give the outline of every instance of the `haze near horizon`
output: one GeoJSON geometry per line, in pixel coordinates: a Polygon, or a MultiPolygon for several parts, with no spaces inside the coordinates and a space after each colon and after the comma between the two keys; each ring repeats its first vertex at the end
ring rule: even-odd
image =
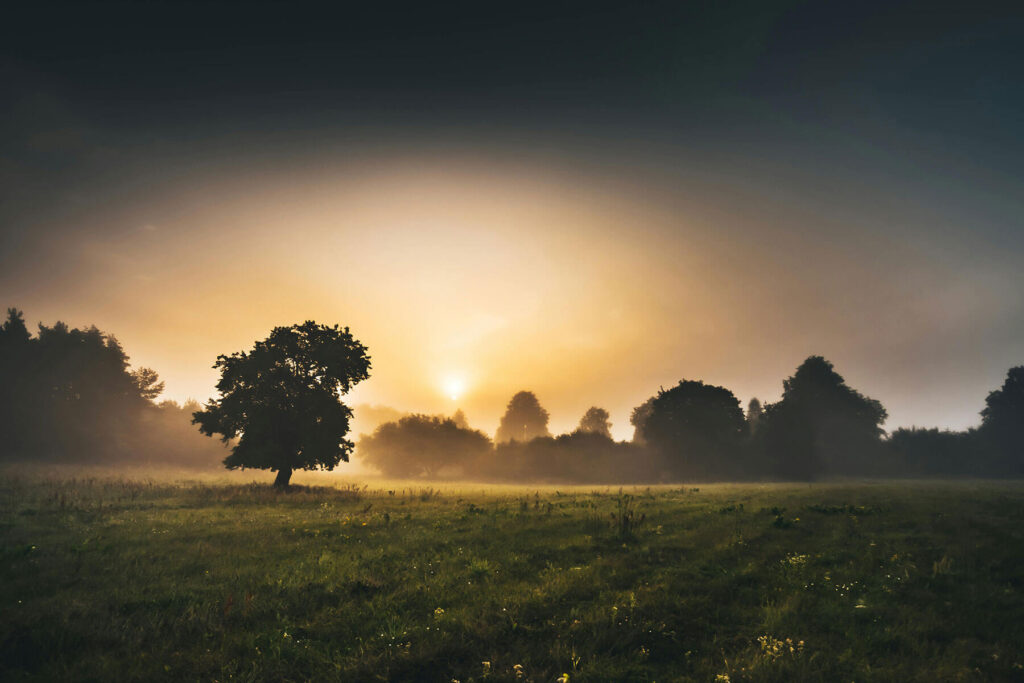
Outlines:
{"type": "Polygon", "coordinates": [[[613,8],[564,6],[544,15],[525,9],[493,19],[468,8],[395,18],[364,9],[334,35],[312,24],[279,35],[266,8],[256,7],[232,25],[227,7],[214,5],[207,27],[179,39],[188,13],[112,5],[44,27],[32,8],[20,8],[2,56],[9,101],[3,127],[5,197],[0,235],[0,293],[36,321],[98,326],[120,338],[135,365],[152,366],[166,382],[165,398],[212,397],[216,355],[249,348],[275,326],[309,320],[346,325],[371,350],[373,372],[350,401],[446,415],[463,408],[472,425],[491,433],[513,392],[532,389],[552,415],[552,431],[569,431],[592,404],[610,410],[615,438],[630,438],[629,410],[679,379],[700,379],[770,403],[803,357],[821,353],[856,387],[889,409],[888,429],[912,425],[962,428],[976,424],[985,396],[1024,355],[1020,212],[1020,69],[1019,16],[984,7],[918,13],[908,4],[823,9],[782,3],[772,8],[752,4],[734,15],[710,8],[661,7],[661,19],[613,8]],[[224,56],[216,28],[230,33],[237,49],[224,56]],[[76,18],[93,29],[88,40],[75,32],[76,18]],[[131,28],[156,25],[145,38],[131,28]]]}

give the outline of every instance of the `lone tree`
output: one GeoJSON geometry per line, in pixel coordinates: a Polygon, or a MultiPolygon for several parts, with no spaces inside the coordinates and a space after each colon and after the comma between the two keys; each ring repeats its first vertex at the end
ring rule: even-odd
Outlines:
{"type": "Polygon", "coordinates": [[[596,407],[592,407],[586,411],[581,419],[578,428],[579,432],[598,434],[602,436],[610,438],[611,434],[610,430],[611,426],[609,412],[602,408],[596,407]]]}
{"type": "Polygon", "coordinates": [[[301,325],[274,328],[267,339],[256,343],[251,351],[218,356],[214,367],[222,372],[217,388],[221,396],[193,414],[193,421],[207,437],[219,432],[224,442],[238,438],[224,464],[228,469],[247,468],[269,469],[277,472],[275,487],[287,487],[294,470],[332,469],[341,461],[347,461],[355,445],[345,438],[353,411],[339,399],[356,384],[369,376],[370,362],[366,348],[350,334],[349,329],[307,321],[301,325]]]}
{"type": "Polygon", "coordinates": [[[549,437],[550,433],[547,426],[550,414],[540,404],[535,394],[529,391],[520,391],[512,397],[502,418],[495,439],[495,443],[505,443],[511,441],[529,441],[538,437],[549,437]]]}

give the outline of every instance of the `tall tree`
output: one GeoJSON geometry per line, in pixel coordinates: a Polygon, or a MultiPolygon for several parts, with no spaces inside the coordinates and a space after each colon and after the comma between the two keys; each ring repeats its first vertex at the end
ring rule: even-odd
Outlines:
{"type": "Polygon", "coordinates": [[[501,419],[495,438],[495,443],[505,443],[511,441],[528,441],[538,437],[547,437],[551,435],[548,429],[549,413],[540,404],[536,396],[531,391],[520,391],[513,396],[508,405],[505,413],[501,419]]]}
{"type": "Polygon", "coordinates": [[[762,417],[763,417],[764,411],[762,404],[755,396],[749,401],[746,416],[748,427],[751,432],[755,432],[762,417]]]}
{"type": "Polygon", "coordinates": [[[220,397],[193,414],[193,421],[205,435],[221,434],[224,442],[238,438],[224,464],[228,469],[245,468],[269,469],[277,472],[274,486],[287,487],[294,470],[332,469],[341,461],[347,461],[354,446],[346,437],[352,412],[339,398],[369,376],[370,360],[366,348],[351,335],[349,329],[307,321],[300,325],[274,328],[268,338],[255,344],[251,351],[219,356],[214,366],[222,374],[217,386],[220,397]]]}
{"type": "Polygon", "coordinates": [[[608,411],[602,408],[596,407],[590,407],[582,417],[578,427],[578,431],[586,433],[598,434],[607,438],[611,438],[611,428],[610,415],[608,411]]]}
{"type": "Polygon", "coordinates": [[[0,326],[0,457],[22,456],[31,449],[32,442],[38,434],[36,427],[41,416],[38,401],[41,394],[41,388],[36,380],[36,347],[25,324],[22,311],[9,307],[7,320],[0,326]]]}
{"type": "Polygon", "coordinates": [[[659,391],[653,402],[651,412],[645,424],[647,442],[661,454],[670,473],[675,476],[711,478],[732,477],[739,473],[739,460],[747,427],[739,401],[731,391],[723,387],[705,384],[700,381],[681,381],[672,389],[659,391]]]}
{"type": "Polygon", "coordinates": [[[31,337],[24,320],[23,312],[16,308],[12,307],[7,309],[8,316],[6,321],[0,327],[0,347],[6,347],[10,345],[27,343],[31,337]]]}
{"type": "Polygon", "coordinates": [[[882,425],[887,417],[886,411],[878,401],[869,398],[848,386],[829,361],[820,356],[811,356],[800,365],[793,376],[783,381],[783,395],[780,401],[767,407],[758,432],[759,441],[776,475],[794,479],[809,479],[828,474],[871,474],[881,453],[882,425]]]}

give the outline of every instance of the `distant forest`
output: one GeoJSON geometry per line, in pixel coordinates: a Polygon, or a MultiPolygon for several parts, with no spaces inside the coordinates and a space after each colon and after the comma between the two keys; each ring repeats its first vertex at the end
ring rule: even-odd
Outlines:
{"type": "MultiPolygon", "coordinates": [[[[980,426],[966,431],[902,428],[885,433],[886,410],[880,402],[852,389],[826,358],[811,355],[784,382],[781,400],[763,405],[753,398],[744,410],[736,396],[726,388],[688,379],[658,391],[631,412],[632,441],[618,442],[611,437],[608,411],[590,407],[570,434],[552,435],[548,428],[549,414],[530,390],[513,395],[493,437],[470,426],[461,411],[452,416],[387,414],[390,419],[356,440],[355,455],[385,476],[513,482],[592,483],[650,483],[679,481],[806,480],[841,477],[1024,477],[1024,366],[1011,368],[1003,385],[985,397],[980,426]]],[[[202,407],[197,403],[156,402],[164,387],[155,370],[130,367],[129,358],[115,338],[93,327],[75,330],[60,322],[30,334],[21,312],[12,308],[0,329],[0,458],[8,462],[141,463],[207,468],[226,459],[223,445],[202,435],[192,423],[202,407]]]]}
{"type": "Polygon", "coordinates": [[[201,408],[195,401],[180,405],[173,401],[156,402],[164,387],[156,372],[147,368],[130,369],[128,356],[114,336],[103,333],[94,326],[84,329],[70,328],[60,321],[50,327],[40,324],[36,336],[31,335],[19,310],[10,309],[0,331],[0,459],[44,463],[133,463],[204,468],[220,462],[226,454],[222,445],[201,435],[191,423],[192,412],[201,408]]]}

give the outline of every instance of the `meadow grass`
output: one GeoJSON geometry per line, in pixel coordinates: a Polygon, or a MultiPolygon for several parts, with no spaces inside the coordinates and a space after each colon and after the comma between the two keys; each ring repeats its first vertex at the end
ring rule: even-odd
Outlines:
{"type": "Polygon", "coordinates": [[[1024,680],[1024,485],[1017,483],[933,482],[615,487],[501,487],[299,477],[297,490],[284,494],[250,481],[264,472],[227,478],[4,469],[0,475],[0,677],[7,680],[396,681],[889,681],[1024,680]]]}

